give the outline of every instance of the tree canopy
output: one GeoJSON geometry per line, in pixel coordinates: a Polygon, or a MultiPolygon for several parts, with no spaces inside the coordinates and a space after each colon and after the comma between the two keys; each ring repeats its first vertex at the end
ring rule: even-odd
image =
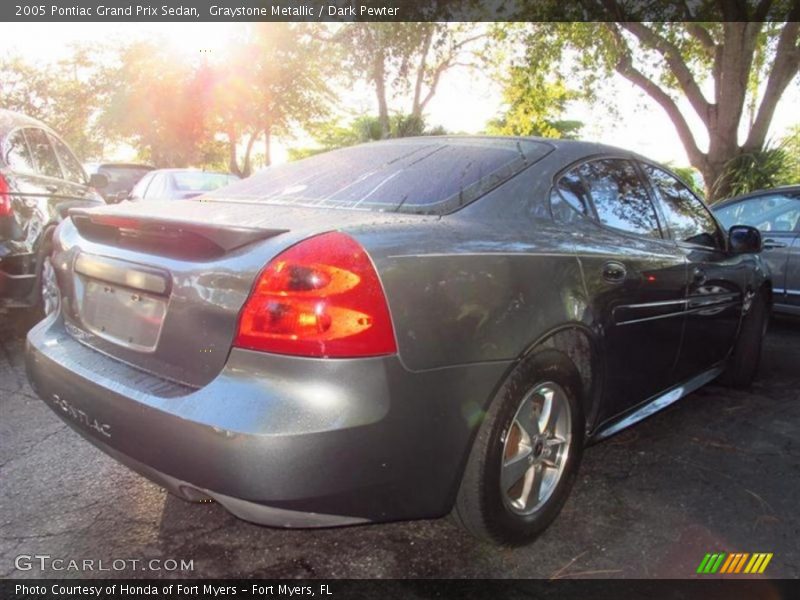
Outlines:
{"type": "Polygon", "coordinates": [[[104,49],[79,43],[68,48],[63,57],[51,64],[35,65],[19,56],[6,56],[0,59],[0,106],[23,113],[43,121],[55,129],[77,153],[83,156],[101,155],[108,137],[98,121],[99,112],[108,103],[113,83],[113,69],[105,65],[101,59],[104,49]]]}
{"type": "Polygon", "coordinates": [[[667,0],[659,5],[661,14],[686,21],[640,22],[628,11],[633,4],[616,0],[582,0],[580,4],[591,13],[602,10],[616,18],[613,22],[534,23],[520,29],[512,29],[510,38],[524,47],[523,62],[534,73],[559,73],[562,77],[578,82],[583,92],[590,96],[614,72],[644,93],[666,113],[672,123],[692,165],[703,174],[708,198],[714,199],[726,196],[731,191],[726,172],[737,157],[763,150],[777,104],[800,67],[798,36],[800,29],[800,4],[796,2],[720,2],[722,22],[702,22],[694,19],[714,12],[717,3],[704,1],[693,4],[695,12],[683,0],[667,0]],[[691,125],[692,117],[701,124],[702,132],[696,132],[691,125]],[[769,14],[782,21],[758,22],[769,14]]]}
{"type": "Polygon", "coordinates": [[[627,0],[583,0],[567,6],[554,0],[517,4],[519,23],[349,23],[333,26],[316,23],[247,23],[236,28],[234,38],[219,55],[179,59],[159,40],[115,42],[106,46],[81,44],[69,48],[54,62],[40,65],[14,55],[0,58],[0,105],[38,117],[57,129],[82,159],[101,159],[112,144],[132,144],[141,159],[159,166],[214,166],[247,176],[257,164],[270,165],[274,138],[316,139],[318,148],[299,150],[294,156],[366,140],[443,132],[428,125],[430,106],[447,74],[456,68],[482,69],[501,87],[503,110],[484,127],[491,134],[576,137],[583,124],[569,117],[574,101],[597,103],[612,89],[614,97],[637,90],[669,118],[692,166],[703,176],[707,195],[712,201],[748,186],[784,183],[790,170],[781,166],[792,152],[770,144],[770,127],[777,105],[800,71],[800,3],[795,0],[765,0],[638,3],[627,0]],[[368,89],[372,108],[352,107],[350,89],[368,89]],[[573,10],[575,22],[552,21],[553,11],[565,18],[573,10]],[[488,55],[502,56],[502,61],[484,62],[488,55]]]}

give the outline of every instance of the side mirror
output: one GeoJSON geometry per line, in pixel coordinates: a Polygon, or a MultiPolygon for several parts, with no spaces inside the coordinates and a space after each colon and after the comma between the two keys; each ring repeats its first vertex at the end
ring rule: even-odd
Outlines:
{"type": "Polygon", "coordinates": [[[761,234],[759,230],[753,227],[744,225],[733,225],[729,231],[729,247],[732,254],[760,253],[762,249],[762,243],[761,234]]]}
{"type": "Polygon", "coordinates": [[[88,186],[93,188],[97,190],[105,188],[108,184],[108,179],[105,175],[98,173],[93,173],[90,177],[88,184],[88,186]]]}

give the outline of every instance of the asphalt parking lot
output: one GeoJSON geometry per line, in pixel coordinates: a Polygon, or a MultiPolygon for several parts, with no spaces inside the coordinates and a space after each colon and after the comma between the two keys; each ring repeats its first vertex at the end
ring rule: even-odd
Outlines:
{"type": "Polygon", "coordinates": [[[750,391],[732,391],[712,384],[646,422],[587,451],[578,483],[561,516],[535,544],[522,549],[500,549],[474,541],[445,519],[322,530],[276,530],[240,522],[215,504],[190,504],[177,499],[108,458],[63,424],[33,393],[26,380],[23,361],[24,338],[12,332],[7,315],[0,315],[0,577],[77,576],[366,578],[371,577],[490,577],[494,578],[691,577],[706,552],[727,551],[775,553],[764,576],[800,578],[800,509],[800,320],[775,321],[768,337],[760,379],[750,391]],[[49,555],[54,558],[103,560],[107,566],[117,559],[193,560],[192,571],[69,571],[15,570],[15,558],[21,555],[49,555]]]}

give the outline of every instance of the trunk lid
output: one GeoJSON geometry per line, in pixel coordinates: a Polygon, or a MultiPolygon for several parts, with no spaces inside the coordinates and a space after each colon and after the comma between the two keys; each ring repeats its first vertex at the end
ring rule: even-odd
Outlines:
{"type": "Polygon", "coordinates": [[[88,210],[74,210],[56,235],[54,261],[62,293],[62,310],[68,331],[82,343],[150,373],[196,387],[209,383],[223,368],[236,333],[239,313],[258,274],[273,257],[302,239],[323,232],[379,223],[431,218],[360,211],[221,202],[173,201],[166,203],[127,203],[88,210]]]}

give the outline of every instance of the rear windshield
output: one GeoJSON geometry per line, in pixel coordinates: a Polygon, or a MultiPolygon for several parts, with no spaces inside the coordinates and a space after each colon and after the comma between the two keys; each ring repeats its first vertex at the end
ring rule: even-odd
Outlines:
{"type": "Polygon", "coordinates": [[[179,191],[213,191],[239,180],[236,175],[221,173],[199,172],[186,171],[188,172],[174,172],[172,175],[175,187],[179,191]]]}
{"type": "Polygon", "coordinates": [[[151,170],[145,167],[140,168],[136,167],[100,167],[97,172],[104,175],[108,178],[108,185],[103,191],[107,193],[111,192],[128,191],[147,173],[151,170]]]}
{"type": "Polygon", "coordinates": [[[328,152],[295,162],[273,167],[219,191],[205,196],[207,200],[229,200],[337,208],[436,214],[451,212],[476,199],[515,175],[550,152],[549,144],[525,140],[507,139],[431,138],[372,143],[328,152]]]}

